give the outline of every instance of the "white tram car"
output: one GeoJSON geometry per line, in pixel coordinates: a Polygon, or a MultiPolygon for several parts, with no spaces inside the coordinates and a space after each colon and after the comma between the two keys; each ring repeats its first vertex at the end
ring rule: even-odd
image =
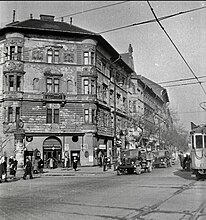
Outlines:
{"type": "Polygon", "coordinates": [[[197,179],[204,178],[206,177],[206,125],[199,125],[201,126],[197,126],[193,127],[190,133],[191,137],[191,158],[192,162],[191,167],[194,172],[195,176],[196,174],[197,179]]]}

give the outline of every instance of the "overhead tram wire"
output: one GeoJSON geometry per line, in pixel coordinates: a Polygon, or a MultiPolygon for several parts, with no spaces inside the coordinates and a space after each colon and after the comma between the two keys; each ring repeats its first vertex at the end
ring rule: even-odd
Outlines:
{"type": "MultiPolygon", "coordinates": [[[[80,11],[75,13],[73,13],[63,16],[56,17],[55,19],[58,19],[66,17],[73,16],[80,14],[86,13],[88,12],[97,10],[105,8],[110,7],[121,4],[129,2],[129,0],[128,1],[124,1],[120,2],[107,5],[94,8],[89,9],[84,11],[80,11]]],[[[3,24],[7,24],[13,21],[9,20],[8,21],[0,22],[0,29],[2,25],[3,27],[3,24]]],[[[21,20],[25,20],[28,18],[21,18],[21,20]]]]}
{"type": "MultiPolygon", "coordinates": [[[[156,19],[151,19],[153,20],[149,20],[141,22],[128,25],[112,29],[100,32],[97,34],[101,34],[114,31],[119,30],[126,28],[128,28],[134,26],[145,24],[153,22],[156,22],[156,19]]],[[[124,1],[122,2],[116,3],[108,5],[95,8],[84,11],[73,13],[68,15],[62,16],[55,18],[57,19],[65,17],[72,16],[85,13],[88,12],[100,9],[113,6],[115,5],[130,2],[128,1],[124,1]]],[[[162,20],[168,19],[173,17],[188,13],[203,9],[205,9],[206,7],[206,6],[201,6],[203,7],[200,7],[192,9],[185,11],[183,11],[169,15],[157,18],[159,19],[159,21],[162,20]]],[[[1,24],[5,23],[7,22],[2,22],[1,24]]]]}
{"type": "Polygon", "coordinates": [[[74,16],[76,15],[85,13],[101,9],[117,5],[129,2],[130,1],[124,1],[120,2],[107,5],[94,8],[83,11],[78,11],[80,12],[73,13],[66,15],[57,17],[56,19],[65,18],[65,17],[74,16]]]}
{"type": "MultiPolygon", "coordinates": [[[[166,81],[162,82],[158,82],[158,84],[166,84],[176,82],[186,81],[190,80],[194,80],[196,78],[192,77],[190,78],[186,78],[174,80],[166,81]]],[[[203,78],[205,78],[206,76],[201,76],[197,77],[198,79],[203,78]]]]}
{"type": "Polygon", "coordinates": [[[172,40],[168,33],[166,31],[158,19],[154,11],[149,2],[148,0],[147,2],[157,22],[164,32],[169,39],[173,46],[174,46],[178,53],[181,57],[191,72],[197,81],[200,85],[202,89],[206,96],[206,92],[204,88],[198,78],[195,74],[191,67],[189,65],[186,60],[183,56],[180,51],[172,40]]]}
{"type": "MultiPolygon", "coordinates": [[[[129,25],[123,26],[116,28],[111,29],[100,32],[97,34],[102,34],[110,32],[119,30],[135,26],[146,24],[154,22],[156,22],[156,19],[150,19],[152,20],[141,21],[143,22],[134,23],[129,25]]],[[[206,6],[201,6],[203,7],[197,7],[199,8],[192,9],[185,11],[183,11],[169,15],[160,17],[157,19],[160,21],[164,20],[177,16],[192,12],[203,9],[206,9],[206,6]]]]}
{"type": "Polygon", "coordinates": [[[199,82],[193,82],[180,84],[167,85],[163,87],[165,88],[174,87],[183,86],[195,84],[199,83],[203,84],[201,83],[206,83],[206,81],[201,81],[199,82]]]}

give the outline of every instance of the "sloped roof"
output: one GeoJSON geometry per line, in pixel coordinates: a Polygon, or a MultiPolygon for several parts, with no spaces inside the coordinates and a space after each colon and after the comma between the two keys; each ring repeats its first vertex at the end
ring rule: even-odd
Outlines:
{"type": "Polygon", "coordinates": [[[131,56],[129,52],[125,53],[120,54],[123,61],[128,65],[134,70],[133,59],[132,57],[131,59],[131,56]]]}
{"type": "MultiPolygon", "coordinates": [[[[70,24],[65,22],[60,22],[52,20],[34,19],[30,19],[20,22],[17,21],[9,24],[4,27],[5,28],[0,29],[0,35],[10,32],[18,31],[19,32],[30,34],[34,33],[40,35],[42,34],[51,36],[52,35],[63,37],[63,36],[70,37],[81,38],[81,39],[85,37],[85,38],[90,37],[96,40],[112,55],[112,59],[114,60],[118,59],[120,55],[101,35],[84,29],[70,24]]],[[[120,66],[121,65],[123,65],[130,73],[134,72],[130,65],[123,60],[124,59],[119,59],[120,66]]]]}
{"type": "Polygon", "coordinates": [[[122,52],[121,57],[124,61],[125,62],[129,64],[130,60],[129,57],[129,53],[123,53],[122,52]]]}
{"type": "Polygon", "coordinates": [[[153,90],[155,94],[159,96],[164,102],[169,102],[169,99],[166,89],[161,86],[153,81],[152,81],[145,77],[140,75],[137,76],[149,87],[153,90]]]}
{"type": "Polygon", "coordinates": [[[56,31],[67,32],[77,33],[95,35],[95,33],[81,28],[70,24],[65,22],[52,21],[44,20],[33,19],[29,19],[21,22],[17,22],[11,23],[5,26],[7,27],[26,28],[31,29],[48,30],[56,31]]]}

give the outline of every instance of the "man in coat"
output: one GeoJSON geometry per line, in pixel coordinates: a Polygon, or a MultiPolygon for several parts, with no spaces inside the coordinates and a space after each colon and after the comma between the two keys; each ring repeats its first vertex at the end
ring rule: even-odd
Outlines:
{"type": "Polygon", "coordinates": [[[24,174],[23,179],[26,180],[26,176],[29,175],[31,180],[32,178],[33,180],[32,171],[32,163],[28,157],[26,159],[26,163],[24,169],[24,174]]]}

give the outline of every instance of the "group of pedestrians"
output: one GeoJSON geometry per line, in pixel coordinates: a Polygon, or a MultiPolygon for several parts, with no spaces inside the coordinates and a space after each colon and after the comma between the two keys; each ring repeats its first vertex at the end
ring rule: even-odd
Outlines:
{"type": "MultiPolygon", "coordinates": [[[[9,174],[9,178],[12,179],[16,179],[16,175],[18,162],[15,157],[16,156],[11,156],[8,161],[8,165],[7,162],[7,157],[5,156],[0,156],[0,183],[2,183],[2,181],[7,182],[8,182],[8,180],[7,171],[9,174]]],[[[36,162],[37,160],[37,168],[38,172],[43,173],[44,162],[43,161],[41,158],[38,158],[34,159],[33,164],[29,157],[26,157],[26,159],[25,164],[23,168],[24,170],[23,179],[26,180],[26,178],[28,175],[30,179],[33,179],[34,166],[34,161],[36,162]]]]}
{"type": "Polygon", "coordinates": [[[180,152],[179,155],[180,164],[183,170],[190,171],[191,169],[191,162],[192,162],[191,158],[189,154],[184,155],[183,152],[180,152]]]}
{"type": "MultiPolygon", "coordinates": [[[[0,182],[1,184],[3,179],[6,182],[8,182],[7,171],[7,157],[5,156],[1,156],[0,159],[0,182]]],[[[14,180],[15,178],[16,180],[16,175],[17,165],[18,163],[15,157],[16,156],[11,156],[9,159],[9,172],[12,179],[12,175],[14,180]]]]}

